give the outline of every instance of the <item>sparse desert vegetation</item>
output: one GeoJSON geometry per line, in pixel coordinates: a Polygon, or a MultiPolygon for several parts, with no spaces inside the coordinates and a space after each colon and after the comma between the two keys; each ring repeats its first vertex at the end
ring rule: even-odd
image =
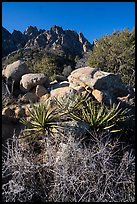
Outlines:
{"type": "MultiPolygon", "coordinates": [[[[94,109],[94,115],[89,110],[89,101],[88,104],[88,108],[81,104],[85,101],[81,98],[81,102],[78,96],[78,100],[70,99],[69,103],[64,103],[66,107],[60,113],[60,104],[56,110],[56,114],[52,111],[46,109],[43,105],[33,106],[30,112],[30,120],[29,125],[26,121],[25,123],[29,129],[25,129],[18,138],[14,136],[12,140],[7,145],[7,150],[3,158],[3,180],[6,181],[3,185],[3,200],[6,202],[33,202],[37,201],[46,202],[134,202],[135,196],[135,161],[134,148],[132,144],[128,142],[127,138],[121,139],[124,132],[120,134],[116,133],[109,128],[107,128],[107,124],[105,123],[106,130],[98,131],[96,127],[97,123],[92,123],[89,129],[85,127],[85,133],[81,131],[78,132],[72,131],[68,128],[62,130],[62,125],[65,118],[61,118],[66,113],[66,120],[70,117],[74,121],[80,120],[80,113],[76,118],[77,109],[81,106],[84,108],[84,119],[94,116],[94,122],[98,120],[103,108],[97,113],[95,113],[96,103],[91,102],[92,112],[94,109]],[[56,116],[60,116],[60,119],[57,123],[56,116]],[[57,115],[57,110],[59,111],[57,115]],[[55,120],[57,125],[55,125],[55,120]],[[56,132],[55,127],[57,127],[56,132]]],[[[99,126],[101,129],[101,121],[109,120],[111,115],[113,123],[116,123],[115,116],[117,116],[121,109],[118,110],[119,106],[113,106],[112,109],[99,120],[100,125],[99,126]]],[[[122,118],[124,115],[123,111],[122,118]]]]}
{"type": "Polygon", "coordinates": [[[83,143],[82,139],[76,138],[68,132],[66,136],[60,134],[53,138],[47,137],[43,140],[43,144],[41,148],[41,153],[38,154],[35,148],[32,148],[37,145],[35,141],[25,150],[19,146],[19,141],[17,138],[13,138],[11,146],[7,146],[8,150],[5,161],[3,160],[4,165],[2,170],[4,180],[10,175],[11,179],[7,182],[3,184],[3,200],[6,202],[32,202],[36,201],[47,202],[111,202],[135,202],[135,158],[134,151],[131,147],[119,142],[119,137],[114,140],[112,134],[102,134],[99,135],[95,132],[90,134],[92,139],[88,140],[88,145],[83,143]]]}
{"type": "MultiPolygon", "coordinates": [[[[3,121],[11,121],[9,131],[13,132],[13,136],[9,135],[3,136],[2,163],[2,196],[3,202],[111,202],[135,202],[135,88],[135,29],[131,33],[127,30],[116,32],[111,35],[105,36],[92,45],[86,40],[82,34],[78,35],[75,31],[65,30],[58,26],[54,26],[48,31],[38,31],[36,27],[31,26],[26,30],[26,34],[20,34],[25,40],[26,46],[16,50],[20,44],[16,40],[16,46],[14,52],[3,58],[2,85],[2,111],[3,121]],[[34,37],[28,41],[23,36],[34,37]],[[15,128],[10,131],[13,123],[15,128]],[[46,41],[46,35],[49,39],[46,41]],[[28,36],[32,32],[33,35],[28,36]]],[[[13,34],[8,33],[9,37],[13,46],[13,34]]],[[[4,54],[9,53],[8,47],[6,47],[4,54]]],[[[18,32],[14,32],[14,34],[18,35],[18,32]]],[[[6,128],[5,122],[3,127],[6,128]]],[[[3,32],[8,32],[3,29],[3,32]]]]}

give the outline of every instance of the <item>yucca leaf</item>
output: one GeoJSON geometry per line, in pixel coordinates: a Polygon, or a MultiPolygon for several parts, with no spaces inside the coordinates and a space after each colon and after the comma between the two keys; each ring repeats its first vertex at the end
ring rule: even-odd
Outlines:
{"type": "Polygon", "coordinates": [[[88,113],[87,109],[83,108],[82,109],[83,118],[85,118],[87,120],[88,115],[87,117],[87,111],[88,113]]]}
{"type": "Polygon", "coordinates": [[[108,126],[102,129],[106,129],[104,130],[109,129],[110,129],[110,128],[115,126],[115,124],[111,124],[113,125],[108,126]]]}
{"type": "Polygon", "coordinates": [[[21,117],[20,121],[22,124],[27,125],[28,123],[28,121],[26,119],[22,118],[21,117]]]}
{"type": "Polygon", "coordinates": [[[119,109],[114,115],[107,120],[108,122],[116,117],[121,111],[121,109],[119,109]]]}
{"type": "Polygon", "coordinates": [[[43,129],[33,128],[26,128],[28,129],[24,129],[24,133],[25,132],[29,131],[27,132],[31,131],[35,131],[38,132],[43,129]]]}
{"type": "Polygon", "coordinates": [[[97,117],[97,121],[99,119],[103,112],[104,108],[104,106],[102,106],[98,111],[97,117]]]}
{"type": "Polygon", "coordinates": [[[115,130],[111,130],[110,132],[112,133],[119,132],[123,129],[119,129],[115,130]]]}
{"type": "Polygon", "coordinates": [[[82,119],[75,114],[71,113],[70,112],[70,116],[75,120],[79,120],[78,121],[82,119]]]}
{"type": "Polygon", "coordinates": [[[102,119],[100,124],[101,124],[106,121],[107,121],[109,117],[110,117],[113,112],[113,109],[111,110],[107,113],[106,109],[105,111],[104,109],[104,115],[103,113],[102,119]]]}

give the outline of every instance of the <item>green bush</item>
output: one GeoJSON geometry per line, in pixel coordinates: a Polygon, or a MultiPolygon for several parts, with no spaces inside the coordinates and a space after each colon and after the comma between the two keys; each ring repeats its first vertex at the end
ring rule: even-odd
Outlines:
{"type": "Polygon", "coordinates": [[[3,68],[9,64],[14,62],[15,61],[20,59],[21,60],[25,61],[31,72],[36,73],[44,73],[48,76],[51,81],[54,80],[56,75],[62,75],[63,70],[64,66],[71,66],[72,68],[72,70],[75,66],[75,56],[67,55],[60,55],[57,50],[54,53],[46,50],[41,50],[34,48],[30,48],[32,49],[25,50],[21,50],[17,51],[18,53],[13,56],[5,57],[2,58],[2,66],[3,68]]]}
{"type": "Polygon", "coordinates": [[[93,50],[90,55],[88,59],[88,65],[91,66],[100,68],[103,71],[117,73],[119,74],[123,82],[130,85],[134,87],[135,85],[135,29],[133,29],[131,33],[126,29],[122,31],[119,31],[112,33],[114,34],[108,35],[103,37],[97,41],[97,45],[95,45],[93,50]]]}
{"type": "Polygon", "coordinates": [[[56,73],[57,75],[57,63],[55,58],[49,57],[43,57],[43,58],[35,62],[33,66],[32,71],[35,73],[40,73],[40,72],[45,74],[50,78],[48,79],[54,80],[55,78],[56,73]]]}

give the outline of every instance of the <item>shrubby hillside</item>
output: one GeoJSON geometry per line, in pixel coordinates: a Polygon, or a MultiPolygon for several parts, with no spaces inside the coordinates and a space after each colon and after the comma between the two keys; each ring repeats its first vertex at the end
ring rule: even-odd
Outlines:
{"type": "Polygon", "coordinates": [[[5,53],[5,48],[8,49],[5,43],[9,44],[9,49],[12,45],[15,51],[7,50],[11,53],[7,56],[3,57],[2,62],[3,67],[4,67],[13,62],[20,59],[25,60],[31,70],[35,73],[39,70],[46,73],[50,70],[49,74],[47,75],[53,79],[55,77],[51,75],[62,74],[65,66],[71,66],[72,70],[82,67],[87,66],[96,67],[103,71],[119,74],[124,83],[135,87],[135,28],[130,32],[126,29],[122,31],[115,32],[110,35],[105,36],[100,39],[96,40],[92,45],[86,40],[82,33],[78,34],[76,32],[67,30],[65,31],[61,28],[57,26],[53,26],[49,31],[42,30],[36,32],[36,27],[29,26],[24,33],[14,31],[11,35],[7,30],[3,28],[3,53],[5,53]],[[21,38],[23,43],[20,46],[19,40],[15,42],[15,37],[19,37],[19,34],[24,37],[21,38]],[[63,44],[60,39],[62,38],[65,40],[63,44]],[[46,36],[50,36],[49,40],[46,39],[46,36]],[[42,39],[44,40],[40,42],[39,38],[42,39]],[[15,50],[15,44],[18,45],[15,50]],[[26,43],[24,46],[24,41],[26,43]],[[44,47],[42,46],[44,42],[44,47]],[[26,41],[23,40],[26,39],[26,41]]]}
{"type": "Polygon", "coordinates": [[[105,36],[98,40],[96,42],[88,60],[88,64],[91,66],[100,68],[103,71],[112,72],[120,75],[120,76],[125,83],[130,85],[135,86],[135,29],[134,29],[130,32],[126,29],[122,31],[119,31],[113,33],[113,34],[105,36]]]}
{"type": "Polygon", "coordinates": [[[85,52],[86,53],[92,50],[93,46],[84,36],[81,32],[79,33],[73,30],[64,30],[60,27],[55,25],[48,30],[39,30],[35,27],[31,26],[27,27],[23,33],[19,31],[15,30],[11,33],[9,31],[2,27],[2,66],[3,68],[12,63],[18,60],[22,60],[26,62],[30,69],[33,73],[42,72],[46,74],[51,78],[54,79],[56,74],[62,74],[64,68],[71,65],[71,70],[75,69],[76,60],[81,58],[85,52]]]}

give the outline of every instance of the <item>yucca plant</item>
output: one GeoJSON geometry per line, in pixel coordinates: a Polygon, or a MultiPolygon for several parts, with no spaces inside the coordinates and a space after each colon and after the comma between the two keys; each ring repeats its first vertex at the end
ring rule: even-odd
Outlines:
{"type": "Polygon", "coordinates": [[[100,104],[97,102],[92,100],[91,97],[90,98],[88,94],[85,98],[81,95],[74,96],[76,97],[71,97],[65,104],[64,100],[60,101],[57,101],[58,108],[72,119],[74,120],[86,122],[91,128],[92,129],[98,131],[107,130],[111,132],[117,132],[123,130],[119,128],[119,122],[122,122],[126,120],[129,109],[124,109],[120,108],[120,103],[116,105],[117,104],[110,104],[110,107],[107,107],[104,103],[100,104]]]}
{"type": "Polygon", "coordinates": [[[65,116],[67,118],[75,120],[81,120],[79,116],[79,111],[83,105],[84,101],[88,100],[89,98],[89,94],[85,95],[80,94],[76,94],[71,96],[66,99],[67,98],[63,97],[59,99],[55,98],[55,103],[57,107],[58,111],[60,114],[60,118],[64,117],[65,116]]]}
{"type": "Polygon", "coordinates": [[[53,128],[57,128],[57,120],[59,116],[58,115],[55,109],[50,109],[48,105],[46,107],[44,104],[41,104],[37,105],[32,105],[30,110],[28,107],[28,110],[30,114],[30,121],[29,121],[26,119],[21,119],[21,123],[23,123],[26,127],[27,128],[23,131],[29,131],[40,132],[45,133],[47,130],[48,134],[53,128]]]}
{"type": "Polygon", "coordinates": [[[110,104],[110,105],[109,109],[105,104],[99,104],[93,101],[87,100],[89,101],[86,101],[81,110],[81,119],[90,125],[91,128],[97,131],[104,129],[104,130],[108,130],[111,132],[117,132],[122,130],[118,127],[120,121],[121,122],[122,122],[126,120],[129,109],[122,110],[124,109],[120,108],[119,109],[120,103],[116,104],[110,104]],[[119,129],[116,129],[117,128],[119,129]]]}

